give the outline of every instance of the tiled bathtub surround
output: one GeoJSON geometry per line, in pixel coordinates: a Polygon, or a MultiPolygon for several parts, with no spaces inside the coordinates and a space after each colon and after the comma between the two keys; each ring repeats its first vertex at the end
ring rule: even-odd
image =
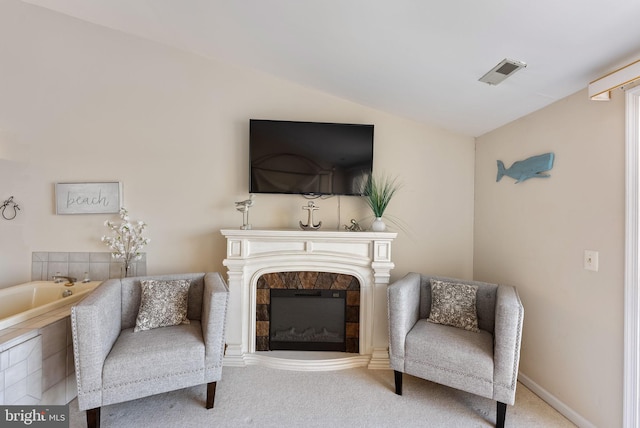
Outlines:
{"type": "Polygon", "coordinates": [[[350,275],[327,272],[316,272],[304,271],[302,272],[282,272],[265,274],[258,279],[257,286],[256,323],[256,351],[269,351],[269,338],[270,288],[329,290],[347,290],[346,325],[346,351],[350,353],[359,353],[360,289],[360,285],[357,279],[350,275]]]}
{"type": "MultiPolygon", "coordinates": [[[[71,306],[76,303],[72,303],[4,329],[0,329],[0,405],[62,405],[68,403],[77,395],[69,314],[71,306]]],[[[33,252],[32,257],[32,280],[50,280],[58,271],[60,275],[76,277],[81,282],[87,271],[92,281],[100,281],[121,276],[122,263],[112,260],[110,252],[33,252]]],[[[146,255],[132,266],[130,275],[146,275],[146,255]]]]}
{"type": "MultiPolygon", "coordinates": [[[[101,281],[112,278],[120,278],[122,275],[123,263],[113,259],[110,252],[34,252],[32,255],[32,264],[31,281],[44,280],[51,280],[53,276],[57,274],[74,277],[82,282],[87,271],[90,279],[94,281],[101,281]]],[[[146,275],[146,253],[143,253],[141,259],[133,263],[128,276],[142,276],[146,275]]]]}
{"type": "Polygon", "coordinates": [[[77,396],[69,313],[71,304],[67,306],[36,317],[0,331],[0,405],[64,405],[77,396]]]}
{"type": "Polygon", "coordinates": [[[42,335],[37,335],[25,341],[0,352],[0,404],[38,404],[42,397],[42,335]]]}

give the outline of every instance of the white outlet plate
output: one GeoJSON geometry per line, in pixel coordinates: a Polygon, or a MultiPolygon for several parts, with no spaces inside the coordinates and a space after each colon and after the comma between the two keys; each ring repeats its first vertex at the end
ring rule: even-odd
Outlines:
{"type": "Polygon", "coordinates": [[[584,250],[584,269],[597,272],[599,268],[599,255],[598,251],[590,250],[584,250]]]}

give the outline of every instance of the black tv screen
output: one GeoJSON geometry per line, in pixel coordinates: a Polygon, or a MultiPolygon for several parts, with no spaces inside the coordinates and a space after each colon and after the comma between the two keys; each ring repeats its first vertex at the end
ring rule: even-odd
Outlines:
{"type": "Polygon", "coordinates": [[[283,121],[250,119],[250,193],[274,193],[332,195],[362,195],[361,183],[372,174],[374,125],[333,123],[283,121]]]}

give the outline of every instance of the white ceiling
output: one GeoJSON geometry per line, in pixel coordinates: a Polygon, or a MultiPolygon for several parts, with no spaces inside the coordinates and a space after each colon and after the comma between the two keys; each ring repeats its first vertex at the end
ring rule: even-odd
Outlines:
{"type": "Polygon", "coordinates": [[[156,41],[205,56],[246,66],[365,105],[471,136],[478,136],[584,88],[593,80],[619,66],[640,58],[640,0],[250,0],[23,0],[84,20],[156,41]],[[477,81],[480,77],[505,57],[529,64],[496,87],[477,81]]]}

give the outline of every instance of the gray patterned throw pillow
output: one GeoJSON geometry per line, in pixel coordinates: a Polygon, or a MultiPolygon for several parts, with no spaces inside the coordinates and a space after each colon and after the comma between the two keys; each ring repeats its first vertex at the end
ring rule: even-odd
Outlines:
{"type": "Polygon", "coordinates": [[[189,323],[187,316],[188,295],[190,284],[190,280],[171,280],[167,281],[151,280],[141,280],[141,302],[136,321],[134,332],[149,330],[155,328],[189,323]]]}
{"type": "Polygon", "coordinates": [[[476,305],[477,286],[473,285],[447,282],[436,280],[431,280],[432,301],[430,314],[428,321],[439,324],[447,325],[456,327],[475,332],[478,332],[478,323],[476,305]]]}

